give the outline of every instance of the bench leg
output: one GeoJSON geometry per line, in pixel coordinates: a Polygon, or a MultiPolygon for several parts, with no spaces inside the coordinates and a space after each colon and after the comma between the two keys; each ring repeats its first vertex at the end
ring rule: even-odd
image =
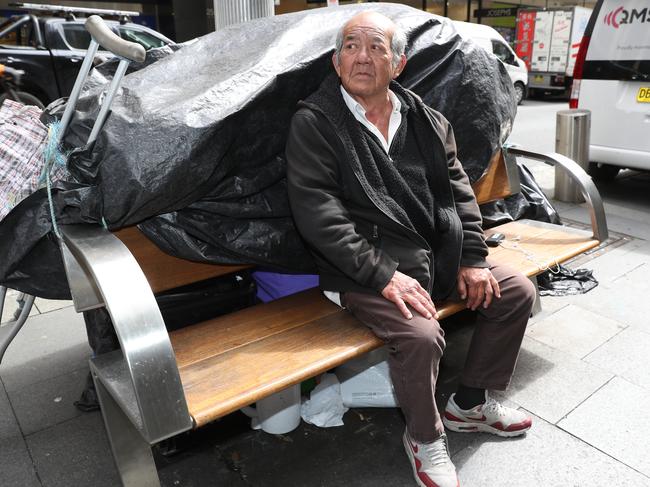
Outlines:
{"type": "Polygon", "coordinates": [[[97,377],[93,374],[95,385],[115,463],[121,478],[124,487],[160,487],[160,482],[150,445],[135,427],[97,377]]]}
{"type": "Polygon", "coordinates": [[[533,307],[531,311],[531,316],[534,316],[541,312],[542,310],[541,300],[539,290],[537,278],[536,276],[530,276],[529,278],[535,287],[536,293],[535,301],[533,305],[533,307]]]}

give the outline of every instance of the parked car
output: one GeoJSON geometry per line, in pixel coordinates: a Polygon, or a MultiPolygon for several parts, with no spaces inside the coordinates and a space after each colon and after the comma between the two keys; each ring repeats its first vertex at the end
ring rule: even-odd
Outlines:
{"type": "MultiPolygon", "coordinates": [[[[84,27],[84,19],[77,19],[68,13],[66,17],[54,17],[37,15],[31,12],[11,17],[0,25],[0,63],[25,72],[22,78],[22,90],[34,96],[45,104],[70,93],[91,38],[84,27]]],[[[144,26],[128,22],[106,21],[109,26],[124,39],[142,44],[147,49],[164,46],[173,42],[158,32],[144,26]]],[[[99,58],[106,59],[108,53],[103,54],[100,50],[99,58]]]]}
{"type": "Polygon", "coordinates": [[[578,55],[570,103],[570,107],[591,110],[590,163],[588,171],[595,180],[612,180],[622,168],[650,170],[650,16],[647,0],[599,0],[588,24],[578,55]]]}
{"type": "Polygon", "coordinates": [[[515,53],[504,38],[493,28],[487,25],[470,23],[459,21],[452,21],[460,36],[464,39],[470,39],[489,52],[495,55],[504,64],[511,79],[515,90],[517,104],[519,104],[527,97],[528,81],[528,71],[525,62],[521,59],[517,57],[515,53]]]}

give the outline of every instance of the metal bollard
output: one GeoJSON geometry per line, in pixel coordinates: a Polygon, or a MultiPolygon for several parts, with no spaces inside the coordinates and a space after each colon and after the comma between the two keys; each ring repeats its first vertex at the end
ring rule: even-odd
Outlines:
{"type": "MultiPolygon", "coordinates": [[[[556,152],[572,159],[586,171],[589,163],[590,112],[591,111],[583,109],[572,109],[557,112],[556,123],[556,152]]],[[[584,199],[576,184],[571,179],[568,173],[561,166],[555,166],[555,199],[566,202],[575,203],[582,203],[584,199]]]]}

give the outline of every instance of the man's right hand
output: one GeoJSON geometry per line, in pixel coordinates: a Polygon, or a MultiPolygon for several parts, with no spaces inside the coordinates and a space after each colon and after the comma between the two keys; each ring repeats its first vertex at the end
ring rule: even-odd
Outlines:
{"type": "Polygon", "coordinates": [[[412,319],[413,316],[406,304],[408,304],[427,319],[438,318],[438,314],[431,298],[427,291],[422,287],[418,281],[396,270],[395,273],[385,288],[381,292],[382,296],[396,304],[398,308],[407,319],[412,319]]]}

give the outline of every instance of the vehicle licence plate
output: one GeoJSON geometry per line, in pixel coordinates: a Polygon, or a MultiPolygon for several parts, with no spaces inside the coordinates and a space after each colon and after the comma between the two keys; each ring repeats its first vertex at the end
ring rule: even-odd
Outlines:
{"type": "Polygon", "coordinates": [[[544,79],[543,75],[535,75],[534,77],[534,81],[538,83],[542,83],[544,80],[544,79]]]}
{"type": "Polygon", "coordinates": [[[640,87],[636,98],[637,102],[646,103],[650,103],[650,86],[646,86],[648,87],[640,87]]]}

